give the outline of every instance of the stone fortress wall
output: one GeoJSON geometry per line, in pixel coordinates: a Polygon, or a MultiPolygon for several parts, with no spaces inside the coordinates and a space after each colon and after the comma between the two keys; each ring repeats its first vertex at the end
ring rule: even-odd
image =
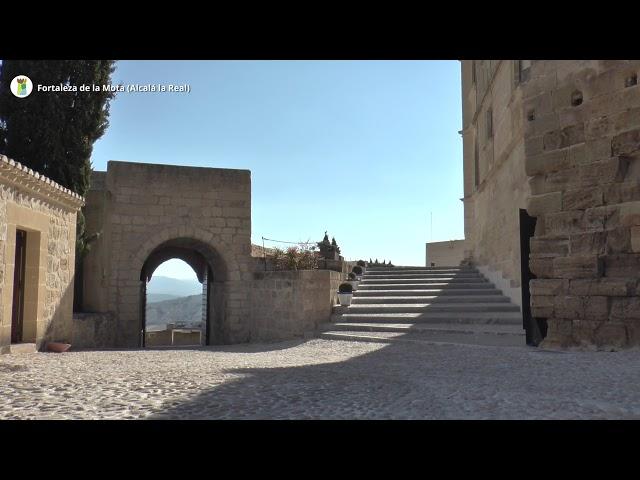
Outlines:
{"type": "Polygon", "coordinates": [[[194,251],[203,257],[212,269],[215,301],[215,343],[233,343],[246,341],[250,338],[249,284],[252,280],[250,171],[244,170],[218,169],[145,164],[110,161],[106,173],[98,172],[91,192],[87,197],[87,224],[100,233],[100,237],[87,256],[84,273],[84,308],[88,311],[113,313],[117,346],[139,346],[142,326],[141,314],[143,290],[141,277],[144,264],[154,252],[194,251]]]}
{"type": "Polygon", "coordinates": [[[246,170],[186,167],[111,161],[106,172],[94,172],[85,210],[88,231],[100,233],[84,263],[84,309],[95,315],[76,315],[78,347],[136,347],[140,345],[145,281],[141,277],[152,274],[153,267],[170,258],[182,258],[198,272],[204,262],[211,270],[209,340],[209,344],[275,340],[302,336],[330,317],[341,275],[331,271],[265,272],[261,246],[251,245],[251,195],[250,172],[246,170]]]}
{"type": "Polygon", "coordinates": [[[463,125],[461,133],[463,138],[464,212],[466,256],[472,259],[479,270],[500,287],[514,303],[521,305],[521,287],[519,227],[519,208],[525,209],[530,191],[524,168],[524,150],[522,92],[523,76],[518,61],[492,60],[478,60],[461,62],[463,125]]]}
{"type": "Polygon", "coordinates": [[[462,61],[465,231],[469,259],[515,301],[520,295],[520,238],[518,212],[523,209],[536,220],[535,235],[529,240],[530,256],[525,261],[535,278],[529,282],[533,317],[547,320],[548,332],[544,346],[599,345],[627,346],[640,344],[640,287],[640,119],[640,88],[638,82],[640,61],[462,61]]]}
{"type": "Polygon", "coordinates": [[[11,341],[14,292],[14,275],[16,252],[16,230],[26,231],[26,249],[22,330],[19,343],[35,343],[40,350],[47,341],[69,342],[72,337],[73,284],[75,264],[76,214],[84,202],[82,198],[45,177],[4,156],[0,156],[0,353],[11,351],[11,341]]]}
{"type": "Polygon", "coordinates": [[[640,89],[638,85],[640,61],[607,61],[534,61],[531,67],[531,75],[523,90],[525,114],[525,167],[532,193],[527,206],[529,214],[537,217],[535,235],[531,240],[530,269],[538,278],[530,282],[533,316],[548,319],[547,345],[568,346],[578,345],[627,346],[640,344],[640,89]]]}

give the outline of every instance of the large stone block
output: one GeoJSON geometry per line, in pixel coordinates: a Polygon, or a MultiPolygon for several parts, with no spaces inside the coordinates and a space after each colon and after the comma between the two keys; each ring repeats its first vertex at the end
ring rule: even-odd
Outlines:
{"type": "Polygon", "coordinates": [[[632,252],[640,252],[640,226],[635,226],[630,229],[630,236],[631,248],[632,252]]]}
{"type": "Polygon", "coordinates": [[[557,318],[550,318],[548,324],[549,329],[548,334],[548,338],[555,335],[568,336],[572,335],[573,327],[573,321],[569,319],[557,318]]]}
{"type": "Polygon", "coordinates": [[[586,186],[603,184],[615,182],[620,182],[624,179],[628,166],[628,161],[627,159],[616,156],[605,160],[583,165],[578,168],[578,184],[581,186],[586,186]]]}
{"type": "Polygon", "coordinates": [[[571,165],[580,165],[593,162],[587,159],[587,147],[585,143],[581,143],[583,144],[578,144],[566,149],[568,156],[568,163],[571,165]]]}
{"type": "Polygon", "coordinates": [[[616,135],[612,140],[612,155],[618,156],[619,155],[631,155],[640,151],[640,128],[639,128],[616,135]]]}
{"type": "Polygon", "coordinates": [[[529,176],[544,174],[572,167],[567,150],[554,150],[556,151],[547,152],[532,156],[527,156],[525,159],[525,173],[529,176]]]}
{"type": "Polygon", "coordinates": [[[628,346],[627,335],[627,329],[624,324],[617,322],[603,322],[595,331],[593,335],[593,342],[599,347],[609,347],[620,348],[628,346]]]}
{"type": "Polygon", "coordinates": [[[543,135],[533,136],[534,137],[525,136],[524,146],[525,148],[525,156],[528,157],[538,155],[544,152],[544,139],[543,135]]]}
{"type": "Polygon", "coordinates": [[[602,265],[598,255],[579,255],[581,256],[559,257],[553,259],[553,270],[555,278],[566,278],[570,279],[577,278],[596,278],[602,275],[602,265]]]}
{"type": "Polygon", "coordinates": [[[580,210],[603,205],[603,193],[601,188],[597,187],[592,187],[590,188],[585,188],[573,189],[563,192],[562,199],[562,210],[568,211],[575,210],[580,210]]]}
{"type": "Polygon", "coordinates": [[[607,231],[606,248],[606,253],[612,254],[621,253],[627,253],[631,251],[631,233],[629,228],[623,228],[618,228],[607,231]]]}
{"type": "Polygon", "coordinates": [[[626,88],[616,92],[612,92],[601,95],[596,98],[586,102],[587,114],[590,118],[602,117],[603,116],[612,115],[632,109],[640,106],[640,95],[637,89],[633,88],[626,88]]]}
{"type": "Polygon", "coordinates": [[[615,204],[640,200],[640,180],[628,181],[630,182],[608,184],[602,187],[603,191],[604,200],[606,204],[615,204]]]}
{"type": "Polygon", "coordinates": [[[554,308],[555,296],[545,295],[531,295],[531,311],[533,317],[542,318],[548,318],[554,316],[554,308]]]}
{"type": "Polygon", "coordinates": [[[530,288],[530,292],[532,296],[552,296],[565,293],[565,281],[558,279],[532,279],[529,284],[530,288]]]}
{"type": "Polygon", "coordinates": [[[554,316],[558,318],[573,319],[606,320],[609,315],[609,297],[603,296],[554,296],[554,316]]]}
{"type": "Polygon", "coordinates": [[[584,231],[601,231],[601,230],[617,228],[619,224],[618,208],[610,206],[602,206],[588,209],[584,211],[584,215],[582,225],[584,231]]]}
{"type": "Polygon", "coordinates": [[[561,144],[561,132],[559,129],[548,132],[543,135],[543,150],[548,152],[549,151],[553,151],[559,149],[561,144]]]}
{"type": "Polygon", "coordinates": [[[571,279],[569,285],[569,295],[586,296],[594,295],[599,296],[627,296],[635,294],[637,282],[633,280],[605,278],[593,279],[571,279]]]}
{"type": "Polygon", "coordinates": [[[607,137],[608,138],[600,138],[592,140],[586,140],[584,146],[585,148],[583,161],[577,162],[581,164],[586,163],[591,163],[607,159],[611,157],[611,138],[607,137]]]}
{"type": "Polygon", "coordinates": [[[606,239],[606,232],[602,231],[603,232],[593,232],[577,234],[572,234],[569,239],[570,255],[597,255],[605,253],[606,239]]]}
{"type": "Polygon", "coordinates": [[[548,235],[557,235],[557,236],[583,232],[583,212],[579,211],[573,211],[569,212],[559,212],[545,215],[545,230],[548,235]]]}
{"type": "Polygon", "coordinates": [[[545,193],[555,191],[560,191],[580,186],[579,175],[580,171],[578,166],[572,167],[547,174],[540,186],[538,186],[539,193],[545,193]]]}
{"type": "Polygon", "coordinates": [[[529,258],[529,268],[534,275],[539,278],[554,278],[553,262],[553,258],[529,258]]]}
{"type": "Polygon", "coordinates": [[[586,130],[586,137],[590,139],[618,134],[621,132],[638,129],[640,126],[640,108],[633,108],[615,114],[594,118],[588,122],[586,130]]]}
{"type": "Polygon", "coordinates": [[[564,148],[572,146],[577,144],[584,143],[585,139],[584,128],[583,122],[578,124],[565,127],[560,130],[560,148],[564,148]]]}
{"type": "Polygon", "coordinates": [[[552,98],[554,110],[555,111],[572,106],[571,105],[573,92],[577,89],[574,84],[570,84],[563,82],[559,82],[558,86],[559,87],[552,91],[552,98]]]}
{"type": "Polygon", "coordinates": [[[618,320],[640,320],[640,297],[636,296],[632,297],[627,297],[611,298],[611,318],[618,320]]]}
{"type": "Polygon", "coordinates": [[[628,202],[617,205],[618,210],[619,214],[619,221],[621,226],[636,226],[640,225],[640,201],[633,202],[628,202]]]}
{"type": "Polygon", "coordinates": [[[529,215],[536,217],[545,214],[558,212],[562,210],[562,192],[553,192],[541,195],[533,195],[529,197],[526,209],[529,215]]]}
{"type": "Polygon", "coordinates": [[[533,121],[527,122],[526,121],[525,126],[526,134],[534,136],[537,135],[542,135],[548,132],[553,131],[558,129],[560,125],[559,115],[555,113],[545,115],[537,115],[533,121]]]}
{"type": "Polygon", "coordinates": [[[627,278],[631,279],[640,277],[640,254],[617,254],[607,255],[603,257],[604,269],[604,277],[610,277],[627,278]]]}
{"type": "Polygon", "coordinates": [[[560,237],[548,237],[544,238],[532,237],[530,240],[530,247],[532,256],[536,258],[566,256],[569,252],[569,238],[565,236],[560,237]]]}

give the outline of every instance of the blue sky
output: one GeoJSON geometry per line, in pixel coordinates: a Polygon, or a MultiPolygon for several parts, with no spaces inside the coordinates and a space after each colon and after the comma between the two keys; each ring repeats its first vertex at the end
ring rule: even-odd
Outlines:
{"type": "MultiPolygon", "coordinates": [[[[244,169],[252,171],[252,243],[261,244],[261,237],[292,241],[321,240],[325,230],[337,240],[346,259],[373,258],[391,260],[397,265],[425,265],[425,242],[463,238],[463,195],[461,126],[460,65],[459,61],[119,61],[113,83],[190,84],[191,93],[119,93],[111,103],[110,129],[95,145],[92,160],[95,169],[104,171],[108,160],[244,169]],[[433,215],[433,234],[430,227],[431,211],[433,215]]],[[[178,277],[192,276],[179,262],[173,262],[155,273],[178,277]]]]}

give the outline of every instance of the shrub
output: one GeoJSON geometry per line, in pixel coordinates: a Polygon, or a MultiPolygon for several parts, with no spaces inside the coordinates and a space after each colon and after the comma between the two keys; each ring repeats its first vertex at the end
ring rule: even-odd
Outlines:
{"type": "Polygon", "coordinates": [[[358,266],[364,267],[366,266],[366,262],[362,260],[359,260],[357,263],[358,266]]]}
{"type": "Polygon", "coordinates": [[[341,284],[340,284],[338,289],[339,293],[351,293],[353,292],[353,288],[351,284],[349,283],[343,283],[341,284]]]}
{"type": "Polygon", "coordinates": [[[356,280],[357,278],[356,274],[352,272],[348,274],[348,279],[352,281],[356,280]]]}
{"type": "Polygon", "coordinates": [[[307,248],[304,244],[299,247],[291,247],[284,251],[278,248],[275,248],[267,255],[273,265],[274,270],[303,270],[318,269],[318,253],[314,251],[316,247],[307,248]]]}
{"type": "Polygon", "coordinates": [[[363,272],[362,267],[361,267],[357,265],[353,267],[352,272],[356,274],[357,275],[362,275],[363,272]]]}

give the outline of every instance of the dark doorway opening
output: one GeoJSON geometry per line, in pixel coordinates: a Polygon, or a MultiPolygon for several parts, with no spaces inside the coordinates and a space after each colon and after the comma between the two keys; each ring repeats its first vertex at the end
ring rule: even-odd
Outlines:
{"type": "Polygon", "coordinates": [[[536,224],[536,218],[528,215],[525,209],[520,209],[520,247],[521,269],[522,308],[523,318],[523,327],[526,333],[526,341],[527,345],[536,346],[546,337],[547,331],[547,320],[543,318],[535,318],[532,316],[530,299],[530,289],[529,280],[537,278],[530,270],[529,264],[530,250],[530,239],[534,236],[536,224]]]}
{"type": "Polygon", "coordinates": [[[23,342],[24,306],[26,268],[26,238],[27,232],[22,230],[17,230],[16,233],[14,271],[13,295],[12,312],[11,335],[11,343],[19,343],[23,342]]]}

